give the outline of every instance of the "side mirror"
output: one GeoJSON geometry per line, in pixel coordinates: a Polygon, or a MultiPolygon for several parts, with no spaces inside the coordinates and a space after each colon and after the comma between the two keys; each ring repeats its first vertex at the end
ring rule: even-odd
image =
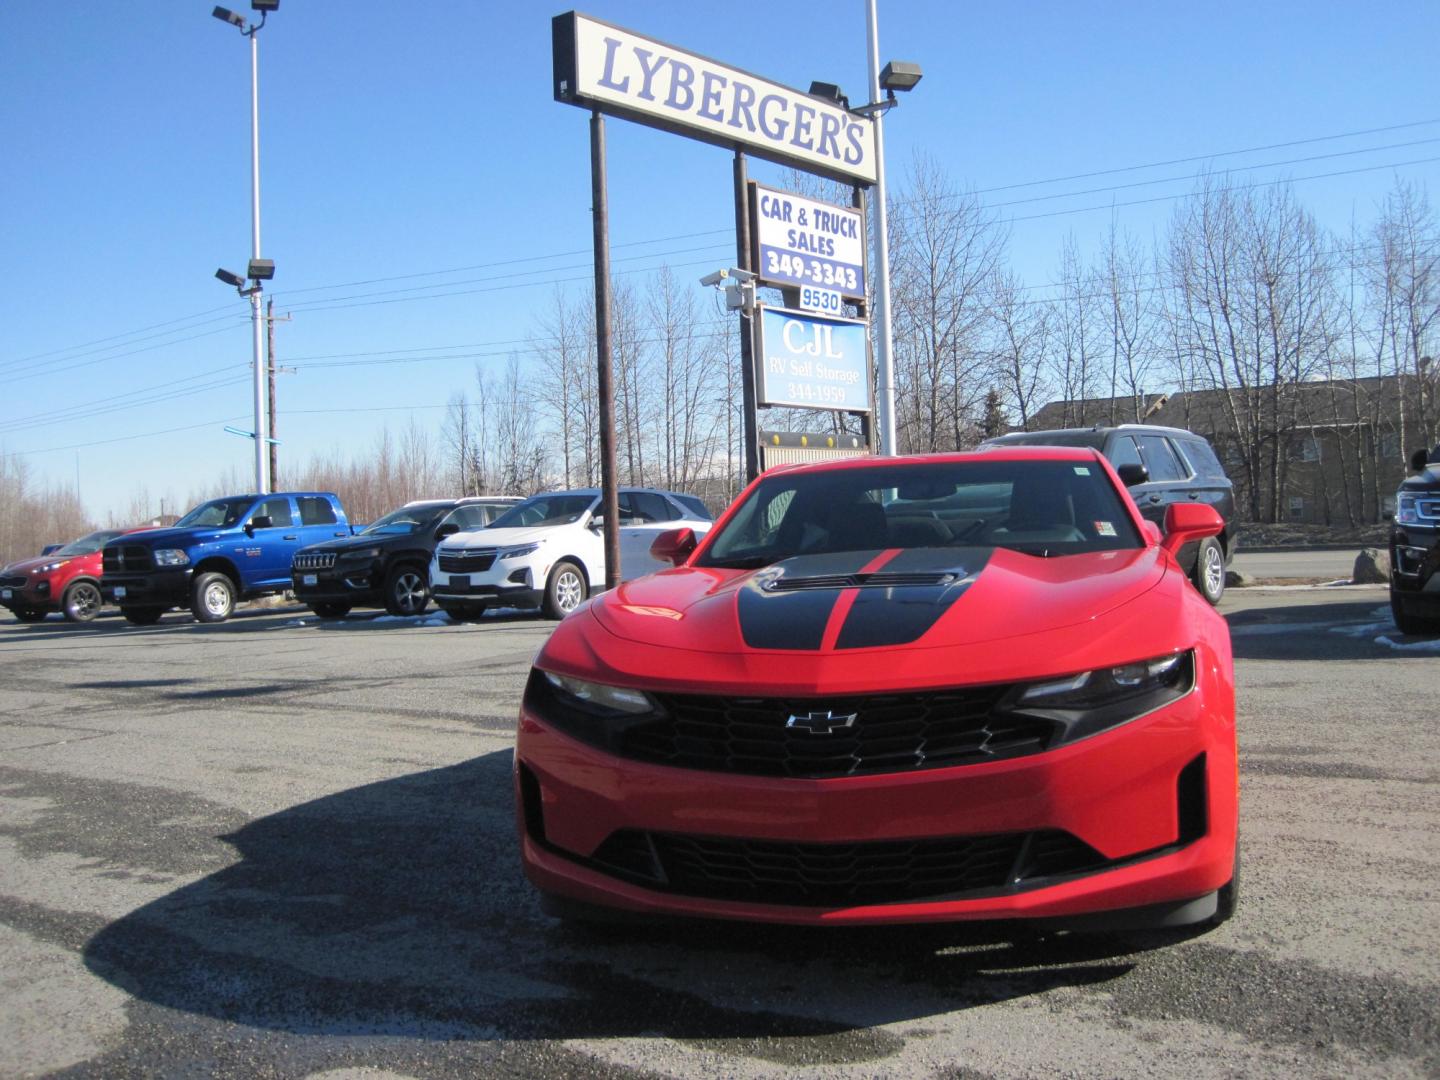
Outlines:
{"type": "Polygon", "coordinates": [[[440,541],[461,531],[459,524],[454,522],[447,522],[438,527],[435,533],[436,542],[440,541]]]}
{"type": "Polygon", "coordinates": [[[60,549],[64,545],[58,544],[50,544],[43,547],[40,553],[41,556],[47,556],[60,549]]]}
{"type": "Polygon", "coordinates": [[[1166,512],[1164,535],[1161,546],[1176,558],[1181,549],[1187,544],[1220,534],[1225,526],[1223,520],[1213,506],[1201,503],[1170,504],[1166,512]]]}
{"type": "Polygon", "coordinates": [[[699,545],[693,529],[685,527],[665,531],[659,534],[651,545],[650,554],[653,559],[662,562],[668,562],[675,566],[683,564],[699,545]]]}
{"type": "Polygon", "coordinates": [[[1410,460],[1410,466],[1413,471],[1418,472],[1423,472],[1429,462],[1429,453],[1423,448],[1413,451],[1410,460]]]}
{"type": "Polygon", "coordinates": [[[604,518],[602,514],[593,514],[586,527],[594,531],[600,531],[604,525],[604,518]]]}
{"type": "Polygon", "coordinates": [[[1148,469],[1145,465],[1136,463],[1128,463],[1118,466],[1117,474],[1124,485],[1128,488],[1149,482],[1149,476],[1148,469]]]}
{"type": "Polygon", "coordinates": [[[267,515],[258,515],[251,518],[249,522],[245,525],[245,530],[247,534],[253,536],[256,529],[267,529],[273,527],[273,520],[271,516],[267,515]]]}

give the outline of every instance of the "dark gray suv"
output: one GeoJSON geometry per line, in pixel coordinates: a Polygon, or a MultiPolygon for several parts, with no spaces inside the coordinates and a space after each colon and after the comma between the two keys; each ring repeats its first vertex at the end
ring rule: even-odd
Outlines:
{"type": "Polygon", "coordinates": [[[1117,470],[1130,465],[1122,474],[1142,515],[1163,529],[1166,510],[1171,503],[1204,502],[1216,508],[1226,526],[1220,535],[1183,547],[1179,559],[1201,593],[1212,604],[1218,603],[1225,589],[1225,571],[1235,549],[1233,486],[1209,443],[1201,436],[1182,429],[1140,424],[1125,424],[1116,426],[1013,433],[988,440],[981,446],[1046,445],[1087,446],[1101,451],[1117,470]]]}

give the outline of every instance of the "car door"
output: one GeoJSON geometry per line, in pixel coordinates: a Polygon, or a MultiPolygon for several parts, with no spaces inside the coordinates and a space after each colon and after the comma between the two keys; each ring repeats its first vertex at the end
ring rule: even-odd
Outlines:
{"type": "Polygon", "coordinates": [[[320,496],[298,496],[295,501],[298,505],[300,541],[302,547],[326,542],[337,538],[351,535],[350,527],[339,523],[330,500],[320,496]]]}
{"type": "Polygon", "coordinates": [[[621,517],[620,544],[622,580],[627,580],[667,568],[670,564],[654,559],[650,554],[650,547],[661,532],[685,524],[682,513],[664,497],[656,492],[633,491],[620,493],[621,517]]]}
{"type": "Polygon", "coordinates": [[[271,495],[257,504],[251,514],[251,520],[268,516],[270,526],[254,529],[253,544],[248,546],[247,552],[259,552],[249,557],[253,584],[272,585],[278,582],[289,584],[292,557],[304,544],[299,520],[290,496],[271,495]]]}
{"type": "MultiPolygon", "coordinates": [[[[1129,487],[1128,491],[1144,518],[1155,523],[1163,531],[1165,509],[1164,504],[1165,495],[1163,486],[1152,476],[1147,482],[1129,487]]],[[[1139,443],[1134,436],[1128,433],[1115,433],[1111,438],[1104,451],[1106,457],[1117,470],[1125,464],[1143,465],[1149,470],[1148,462],[1142,457],[1139,443]]]]}

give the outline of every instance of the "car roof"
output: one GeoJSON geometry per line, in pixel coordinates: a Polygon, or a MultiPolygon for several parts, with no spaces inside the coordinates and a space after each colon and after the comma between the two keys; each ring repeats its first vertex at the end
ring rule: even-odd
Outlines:
{"type": "Polygon", "coordinates": [[[994,445],[1008,441],[1017,442],[1024,440],[1042,439],[1047,436],[1063,435],[1072,436],[1091,434],[1103,436],[1115,431],[1160,434],[1179,437],[1204,438],[1196,433],[1189,430],[1166,426],[1138,423],[1122,423],[1120,424],[1043,430],[1034,432],[1022,431],[1011,432],[985,440],[984,445],[994,445]]]}
{"type": "Polygon", "coordinates": [[[941,463],[954,463],[958,464],[1003,461],[1092,461],[1104,458],[1096,448],[1080,446],[1028,445],[1014,444],[1008,445],[992,444],[983,450],[920,455],[890,456],[871,456],[841,459],[814,463],[779,466],[766,470],[762,477],[781,473],[838,471],[843,470],[906,467],[920,467],[941,463]]]}

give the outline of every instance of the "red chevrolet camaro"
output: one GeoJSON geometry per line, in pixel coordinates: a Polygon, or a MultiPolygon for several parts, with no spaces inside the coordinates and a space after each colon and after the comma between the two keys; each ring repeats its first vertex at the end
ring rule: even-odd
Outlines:
{"type": "Polygon", "coordinates": [[[553,912],[587,918],[613,911],[821,925],[1019,919],[1050,928],[1166,927],[1221,922],[1233,913],[1238,885],[1236,732],[1232,654],[1227,626],[1180,570],[1178,552],[1222,528],[1213,508],[1186,503],[1170,508],[1165,535],[1142,519],[1113,468],[1091,449],[1032,447],[918,458],[875,458],[769,471],[752,484],[699,545],[686,529],[662,535],[654,549],[677,566],[597,596],[561,623],[536,658],[521,710],[514,770],[524,869],[553,912]]]}

